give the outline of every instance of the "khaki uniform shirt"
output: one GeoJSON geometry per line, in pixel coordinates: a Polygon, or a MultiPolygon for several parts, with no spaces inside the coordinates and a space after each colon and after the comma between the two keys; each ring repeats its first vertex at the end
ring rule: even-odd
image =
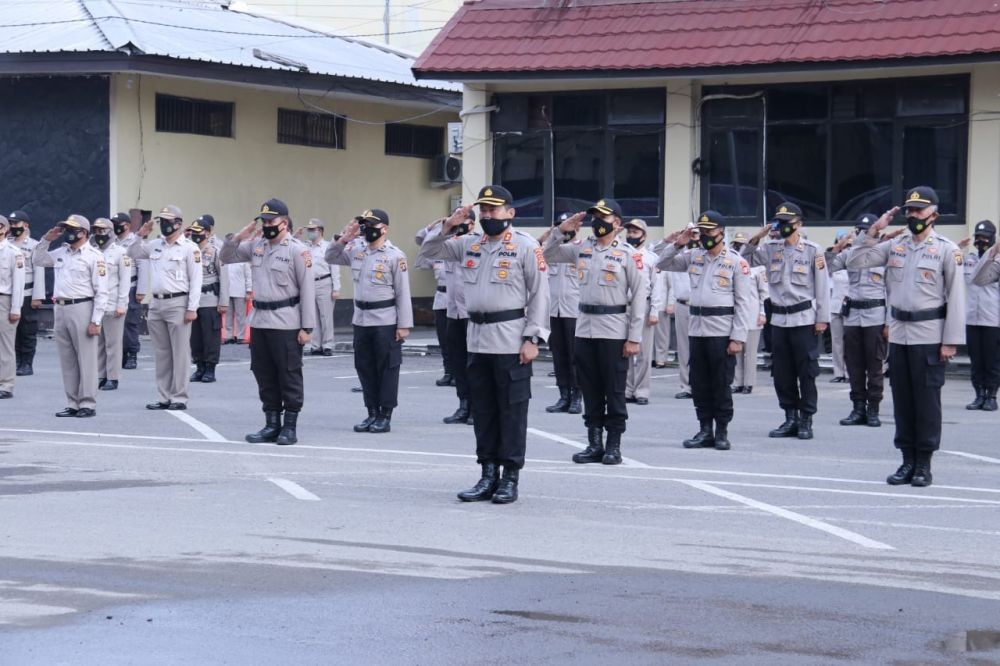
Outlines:
{"type": "Polygon", "coordinates": [[[666,282],[662,278],[661,271],[657,266],[660,257],[646,245],[639,250],[643,256],[643,263],[646,273],[647,295],[647,317],[656,316],[665,309],[667,296],[666,282]]]}
{"type": "MultiPolygon", "coordinates": [[[[215,245],[210,241],[216,237],[212,237],[201,250],[202,258],[203,277],[202,282],[202,293],[199,307],[217,307],[221,304],[228,307],[230,295],[229,267],[221,262],[221,250],[217,250],[215,245]]],[[[245,292],[240,293],[245,296],[245,292]]]]}
{"type": "Polygon", "coordinates": [[[546,261],[576,267],[580,305],[626,306],[626,312],[618,314],[588,314],[581,311],[578,315],[575,335],[580,338],[623,339],[633,342],[641,342],[647,306],[647,287],[644,261],[641,254],[625,243],[613,240],[604,248],[592,237],[585,240],[575,240],[565,243],[565,234],[556,226],[545,242],[544,249],[546,261]]]}
{"type": "Polygon", "coordinates": [[[45,299],[45,277],[44,266],[35,266],[32,257],[33,250],[39,242],[23,233],[17,241],[7,239],[14,247],[20,249],[24,257],[24,296],[30,296],[32,300],[37,300],[41,301],[45,299]]]}
{"type": "Polygon", "coordinates": [[[103,253],[107,270],[107,286],[108,296],[107,313],[111,314],[118,310],[127,311],[129,300],[130,280],[132,272],[133,260],[128,256],[125,248],[112,242],[107,245],[103,251],[97,250],[103,253]]]}
{"type": "Polygon", "coordinates": [[[498,354],[518,354],[526,336],[546,340],[550,332],[548,326],[549,296],[546,274],[548,267],[536,240],[526,233],[509,228],[496,240],[477,234],[442,236],[440,226],[428,232],[418,256],[455,262],[458,267],[456,272],[462,284],[468,313],[487,313],[524,308],[525,317],[503,322],[478,324],[470,319],[467,330],[467,344],[469,353],[498,354]]]}
{"type": "Polygon", "coordinates": [[[25,288],[25,273],[26,261],[20,248],[11,243],[5,238],[0,238],[0,295],[11,295],[11,307],[9,313],[0,313],[0,316],[19,315],[23,304],[25,288]]]}
{"type": "Polygon", "coordinates": [[[764,327],[758,324],[759,318],[766,316],[764,303],[769,296],[766,268],[762,266],[756,266],[751,268],[750,276],[754,294],[754,310],[756,314],[752,319],[750,323],[750,330],[760,330],[764,327]]]}
{"type": "MultiPolygon", "coordinates": [[[[855,245],[845,249],[830,260],[831,270],[835,272],[845,270],[849,281],[847,297],[852,300],[886,300],[885,269],[881,267],[858,269],[848,269],[848,258],[860,247],[855,245]]],[[[882,326],[886,323],[886,307],[880,307],[857,309],[851,308],[844,321],[845,326],[863,327],[882,326]]]]}
{"type": "Polygon", "coordinates": [[[980,258],[976,250],[965,253],[963,268],[966,285],[966,324],[970,326],[979,326],[1000,327],[1000,283],[994,281],[984,285],[979,285],[972,281],[977,267],[980,263],[991,264],[987,254],[980,258]]]}
{"type": "MultiPolygon", "coordinates": [[[[448,273],[447,262],[440,260],[432,260],[418,255],[417,259],[415,263],[416,268],[424,270],[433,270],[436,284],[436,288],[432,305],[432,310],[448,310],[449,303],[448,288],[448,273]]],[[[417,233],[415,237],[415,242],[417,246],[421,245],[428,232],[428,227],[422,227],[417,233]]]]}
{"type": "MultiPolygon", "coordinates": [[[[131,285],[136,287],[137,294],[150,294],[149,288],[150,284],[149,279],[149,263],[148,259],[133,259],[131,269],[131,285]]],[[[132,232],[128,232],[128,235],[123,239],[115,239],[114,244],[123,248],[127,251],[133,244],[140,240],[138,236],[132,232]]]]}
{"type": "Polygon", "coordinates": [[[965,297],[964,280],[959,270],[963,260],[962,254],[955,243],[932,231],[922,243],[915,242],[908,232],[901,237],[880,242],[866,234],[854,241],[854,249],[847,261],[848,271],[881,266],[886,267],[887,301],[890,307],[905,311],[916,311],[930,309],[948,304],[945,318],[914,322],[897,320],[889,313],[889,343],[906,345],[929,344],[962,345],[965,341],[965,297]]]}
{"type": "Polygon", "coordinates": [[[355,326],[382,326],[395,325],[397,329],[409,329],[413,327],[413,319],[407,260],[405,254],[387,239],[378,247],[373,249],[362,238],[356,238],[346,246],[340,242],[329,243],[326,253],[326,261],[331,265],[345,265],[351,268],[354,285],[354,301],[366,302],[394,301],[394,306],[365,310],[355,306],[352,321],[355,326]]]}
{"type": "Polygon", "coordinates": [[[152,241],[140,240],[130,245],[127,251],[129,257],[136,260],[149,259],[150,284],[151,292],[154,296],[175,293],[187,293],[187,311],[196,311],[200,304],[203,276],[202,265],[202,253],[195,243],[181,235],[173,243],[169,243],[162,237],[152,241]]]}
{"type": "Polygon", "coordinates": [[[315,288],[311,253],[305,245],[289,235],[273,245],[270,240],[261,238],[238,242],[233,239],[225,241],[220,256],[223,264],[249,262],[254,295],[254,303],[271,303],[298,298],[298,303],[272,310],[266,310],[255,307],[251,310],[248,321],[252,328],[287,330],[312,329],[316,325],[315,288]]]}
{"type": "Polygon", "coordinates": [[[813,301],[809,309],[789,314],[780,314],[772,310],[771,324],[780,327],[796,327],[830,322],[831,317],[830,302],[830,280],[826,265],[825,253],[819,245],[809,240],[801,239],[793,246],[783,239],[770,239],[759,245],[749,244],[743,250],[744,257],[750,260],[751,265],[764,265],[768,272],[769,295],[772,305],[787,307],[806,301],[813,301]]]}
{"type": "Polygon", "coordinates": [[[93,298],[92,305],[91,323],[100,325],[108,306],[107,277],[107,268],[103,254],[87,242],[78,249],[73,249],[64,244],[52,251],[48,250],[50,242],[42,238],[33,252],[34,266],[53,267],[55,276],[53,294],[55,299],[70,299],[93,298]]]}
{"type": "MultiPolygon", "coordinates": [[[[338,266],[331,266],[326,259],[326,253],[331,242],[324,239],[318,239],[314,242],[310,241],[303,241],[309,249],[313,260],[313,268],[314,278],[317,282],[321,282],[322,276],[328,276],[331,281],[330,286],[330,293],[341,291],[341,283],[340,270],[338,266]]],[[[324,295],[329,298],[331,294],[329,293],[324,295]]]]}

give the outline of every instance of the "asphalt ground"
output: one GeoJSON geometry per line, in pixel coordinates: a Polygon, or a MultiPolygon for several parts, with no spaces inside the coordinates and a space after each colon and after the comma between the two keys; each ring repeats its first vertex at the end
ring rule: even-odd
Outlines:
{"type": "Polygon", "coordinates": [[[306,400],[296,446],[249,445],[241,438],[262,424],[246,346],[224,346],[218,384],[193,384],[188,412],[149,412],[142,406],[155,398],[149,343],[145,341],[138,371],[124,371],[120,390],[100,393],[96,419],[56,419],[64,400],[53,342],[42,340],[33,377],[18,378],[14,398],[0,406],[0,664],[341,663],[469,664],[746,663],[1000,663],[1000,448],[996,435],[1000,413],[968,412],[969,381],[950,376],[944,390],[944,449],[934,460],[935,484],[930,488],[888,487],[883,480],[899,464],[892,443],[891,400],[883,404],[883,428],[838,426],[850,407],[845,386],[822,374],[814,441],[770,440],[765,433],[782,419],[765,372],[752,396],[737,396],[731,451],[684,450],[679,443],[697,429],[690,400],[676,400],[676,369],[655,370],[651,405],[631,407],[621,466],[573,465],[569,456],[586,442],[581,417],[543,411],[557,396],[548,363],[536,363],[526,465],[515,505],[462,504],[454,494],[477,480],[472,427],[441,423],[457,406],[453,390],[433,385],[442,372],[439,356],[405,356],[399,406],[388,435],[352,433],[363,412],[351,354],[306,358],[306,400]]]}

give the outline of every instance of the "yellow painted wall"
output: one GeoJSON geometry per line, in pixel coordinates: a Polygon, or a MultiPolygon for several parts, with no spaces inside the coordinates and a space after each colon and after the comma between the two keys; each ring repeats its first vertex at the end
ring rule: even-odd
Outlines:
{"type": "MultiPolygon", "coordinates": [[[[138,207],[156,212],[167,204],[179,205],[189,221],[204,213],[214,214],[219,235],[238,230],[253,218],[264,200],[275,196],[287,203],[295,225],[303,225],[313,216],[325,221],[328,239],[365,208],[383,208],[391,218],[391,240],[413,258],[417,252],[412,238],[419,227],[448,213],[450,197],[459,193],[458,186],[440,190],[429,187],[431,160],[384,155],[384,126],[346,122],[344,150],[277,144],[277,108],[304,109],[293,93],[258,87],[232,85],[146,75],[115,75],[112,86],[111,200],[116,211],[138,207]],[[155,132],[155,94],[159,93],[235,103],[234,138],[155,132]]],[[[311,102],[358,119],[376,122],[395,120],[427,112],[428,108],[397,103],[385,104],[361,100],[311,97],[311,102]]],[[[432,296],[435,287],[429,271],[414,271],[411,275],[414,296],[432,296]]],[[[442,126],[457,119],[456,113],[440,113],[414,122],[442,126]]],[[[344,298],[351,295],[350,280],[344,279],[344,298]]]]}

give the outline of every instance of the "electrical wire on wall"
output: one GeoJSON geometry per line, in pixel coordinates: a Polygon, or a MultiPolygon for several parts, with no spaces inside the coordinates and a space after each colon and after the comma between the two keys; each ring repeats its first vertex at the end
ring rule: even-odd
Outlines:
{"type": "Polygon", "coordinates": [[[134,206],[138,207],[141,200],[143,183],[146,172],[146,163],[144,153],[144,133],[141,90],[142,74],[136,74],[137,88],[137,103],[139,136],[139,174],[136,200],[134,206]]]}

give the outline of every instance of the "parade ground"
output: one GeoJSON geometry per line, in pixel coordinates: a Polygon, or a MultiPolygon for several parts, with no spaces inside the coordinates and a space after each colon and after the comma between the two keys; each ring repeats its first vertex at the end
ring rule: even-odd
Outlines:
{"type": "Polygon", "coordinates": [[[434,386],[442,367],[437,355],[406,354],[390,434],[352,433],[364,413],[351,353],[305,358],[306,399],[295,446],[250,445],[242,437],[263,424],[246,346],[224,346],[216,384],[192,384],[188,411],[146,411],[144,404],[156,399],[151,346],[145,341],[137,370],[123,372],[119,390],[99,393],[96,419],[55,418],[65,404],[54,343],[40,339],[34,376],[17,378],[14,398],[0,405],[0,664],[483,664],[846,663],[1000,663],[1000,413],[964,410],[972,394],[968,379],[950,375],[943,391],[944,435],[931,488],[889,487],[883,479],[897,467],[890,398],[883,405],[883,428],[838,426],[850,410],[847,387],[822,374],[814,440],[768,439],[767,432],[783,420],[765,371],[752,395],[737,395],[730,451],[684,450],[680,442],[698,429],[690,400],[677,400],[677,368],[655,370],[650,405],[630,405],[621,466],[575,465],[569,457],[586,443],[581,416],[544,412],[558,395],[546,361],[535,363],[527,458],[515,504],[460,503],[454,495],[478,480],[472,427],[441,423],[457,406],[454,389],[434,386]]]}

